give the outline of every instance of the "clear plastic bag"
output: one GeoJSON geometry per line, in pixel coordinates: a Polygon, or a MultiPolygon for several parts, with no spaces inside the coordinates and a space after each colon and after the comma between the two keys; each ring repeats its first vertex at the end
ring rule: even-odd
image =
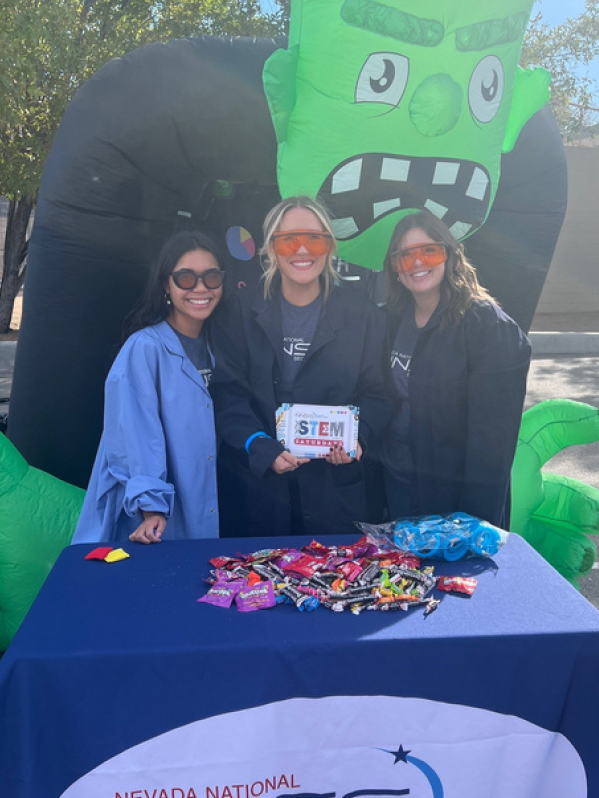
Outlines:
{"type": "Polygon", "coordinates": [[[446,516],[434,515],[403,519],[379,525],[373,525],[361,522],[357,523],[358,528],[367,536],[370,541],[383,548],[411,553],[423,559],[443,559],[449,561],[455,561],[467,556],[472,557],[493,557],[505,543],[509,533],[471,515],[459,511],[446,516]]]}

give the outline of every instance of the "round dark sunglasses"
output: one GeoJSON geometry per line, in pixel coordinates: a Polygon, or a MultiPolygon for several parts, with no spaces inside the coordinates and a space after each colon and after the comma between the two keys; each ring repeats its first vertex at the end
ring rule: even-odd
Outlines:
{"type": "Polygon", "coordinates": [[[211,268],[200,274],[188,269],[183,269],[171,272],[171,276],[176,286],[183,290],[193,290],[197,286],[198,282],[202,282],[207,289],[211,290],[220,288],[223,284],[225,272],[216,268],[211,268]]]}

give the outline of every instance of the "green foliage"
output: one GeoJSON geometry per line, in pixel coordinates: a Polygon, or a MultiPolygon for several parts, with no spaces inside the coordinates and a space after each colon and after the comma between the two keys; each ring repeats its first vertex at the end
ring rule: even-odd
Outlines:
{"type": "Polygon", "coordinates": [[[44,163],[59,123],[69,102],[78,88],[107,61],[151,42],[203,34],[272,36],[281,30],[281,21],[277,14],[263,14],[258,0],[95,0],[0,0],[0,155],[0,195],[18,197],[37,194],[44,163]]]}
{"type": "Polygon", "coordinates": [[[599,39],[599,0],[586,0],[585,9],[578,17],[568,19],[559,25],[552,27],[543,22],[542,9],[532,18],[524,43],[521,60],[522,66],[543,66],[552,73],[552,107],[564,138],[568,140],[584,136],[596,120],[596,111],[593,107],[593,86],[591,81],[580,74],[580,70],[597,56],[597,43],[599,39]]]}

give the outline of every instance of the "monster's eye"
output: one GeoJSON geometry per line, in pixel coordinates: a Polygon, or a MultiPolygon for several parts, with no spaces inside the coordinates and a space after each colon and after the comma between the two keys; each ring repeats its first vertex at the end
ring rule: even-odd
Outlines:
{"type": "Polygon", "coordinates": [[[504,88],[504,75],[502,63],[496,56],[487,56],[478,63],[473,72],[469,84],[469,103],[472,114],[480,123],[486,123],[492,120],[499,110],[504,88]]]}
{"type": "Polygon", "coordinates": [[[404,93],[407,84],[409,72],[409,59],[396,53],[388,53],[384,52],[371,54],[366,61],[360,73],[356,87],[355,99],[357,103],[364,102],[382,103],[394,106],[398,105],[404,93]]]}

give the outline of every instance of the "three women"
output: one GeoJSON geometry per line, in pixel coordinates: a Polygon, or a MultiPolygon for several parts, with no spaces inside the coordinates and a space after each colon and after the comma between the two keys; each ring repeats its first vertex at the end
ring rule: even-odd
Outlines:
{"type": "MultiPolygon", "coordinates": [[[[352,522],[369,518],[363,455],[378,439],[390,518],[464,510],[499,525],[508,525],[509,478],[525,392],[531,348],[525,336],[480,285],[460,246],[445,225],[426,211],[407,216],[395,228],[385,262],[389,283],[387,332],[382,312],[362,296],[339,285],[332,267],[335,243],[327,214],[317,202],[300,196],[282,201],[269,214],[264,224],[264,278],[258,294],[235,293],[214,320],[215,375],[212,384],[220,442],[218,465],[222,536],[317,534],[356,531],[352,522]],[[320,460],[297,458],[276,439],[275,411],[283,404],[354,405],[360,409],[359,443],[355,457],[335,446],[320,460]],[[382,364],[391,349],[389,375],[382,364]]],[[[74,542],[129,539],[151,544],[164,538],[215,536],[219,533],[216,488],[216,442],[208,381],[214,362],[206,337],[205,323],[222,297],[223,272],[213,243],[199,234],[178,234],[167,242],[150,277],[146,293],[129,319],[129,335],[107,379],[104,431],[74,542]]]]}

